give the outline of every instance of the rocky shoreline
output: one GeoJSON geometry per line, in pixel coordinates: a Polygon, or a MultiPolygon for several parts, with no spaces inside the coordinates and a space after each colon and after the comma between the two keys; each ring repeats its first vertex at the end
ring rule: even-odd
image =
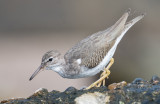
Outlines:
{"type": "Polygon", "coordinates": [[[98,88],[92,88],[88,90],[83,89],[79,90],[75,89],[74,87],[70,87],[68,88],[63,92],[61,92],[54,90],[50,92],[48,92],[48,90],[44,88],[42,88],[38,90],[32,95],[27,98],[23,98],[11,99],[1,101],[1,104],[160,104],[160,78],[156,76],[153,76],[150,81],[147,81],[141,78],[137,78],[132,82],[127,84],[126,82],[114,83],[110,85],[107,87],[103,86],[98,88]]]}

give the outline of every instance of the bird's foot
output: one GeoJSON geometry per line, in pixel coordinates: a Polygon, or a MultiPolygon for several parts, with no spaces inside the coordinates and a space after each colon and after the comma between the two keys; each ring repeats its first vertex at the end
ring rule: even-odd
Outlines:
{"type": "Polygon", "coordinates": [[[85,89],[89,89],[93,87],[100,87],[101,83],[105,81],[105,78],[109,78],[108,77],[110,73],[109,69],[107,72],[109,72],[105,74],[99,79],[88,87],[85,89]]]}

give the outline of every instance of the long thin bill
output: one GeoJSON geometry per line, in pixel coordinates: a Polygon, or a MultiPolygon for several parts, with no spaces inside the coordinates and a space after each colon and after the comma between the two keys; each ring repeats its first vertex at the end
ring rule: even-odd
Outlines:
{"type": "Polygon", "coordinates": [[[29,80],[30,81],[43,69],[43,65],[40,65],[37,70],[33,73],[29,80]]]}

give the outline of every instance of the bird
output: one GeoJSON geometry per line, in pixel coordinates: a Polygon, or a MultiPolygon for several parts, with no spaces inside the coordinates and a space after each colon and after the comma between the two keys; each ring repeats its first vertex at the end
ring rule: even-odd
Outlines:
{"type": "Polygon", "coordinates": [[[29,80],[31,81],[40,71],[47,70],[52,70],[59,74],[61,77],[70,79],[83,78],[93,76],[103,71],[99,79],[85,89],[89,89],[93,87],[100,87],[102,84],[105,85],[105,79],[109,77],[110,73],[110,67],[114,64],[114,60],[113,56],[119,43],[128,30],[137,22],[143,18],[145,14],[143,13],[128,22],[127,21],[128,16],[130,15],[131,9],[127,9],[125,12],[115,24],[105,30],[95,33],[82,40],[75,45],[69,50],[68,50],[64,56],[62,56],[60,52],[54,49],[45,53],[42,58],[41,64],[38,68],[32,75],[29,80]]]}

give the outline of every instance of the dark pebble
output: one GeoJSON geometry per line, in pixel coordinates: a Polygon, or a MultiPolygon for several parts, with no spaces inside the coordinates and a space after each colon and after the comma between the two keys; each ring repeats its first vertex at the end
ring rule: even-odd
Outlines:
{"type": "Polygon", "coordinates": [[[131,83],[134,84],[144,84],[142,83],[147,82],[143,79],[141,78],[137,78],[131,83]]]}
{"type": "Polygon", "coordinates": [[[65,92],[69,93],[77,90],[77,89],[73,87],[69,87],[63,92],[65,92]]]}
{"type": "Polygon", "coordinates": [[[160,82],[160,78],[159,77],[155,75],[154,77],[153,75],[150,81],[152,84],[156,84],[160,82]]]}

